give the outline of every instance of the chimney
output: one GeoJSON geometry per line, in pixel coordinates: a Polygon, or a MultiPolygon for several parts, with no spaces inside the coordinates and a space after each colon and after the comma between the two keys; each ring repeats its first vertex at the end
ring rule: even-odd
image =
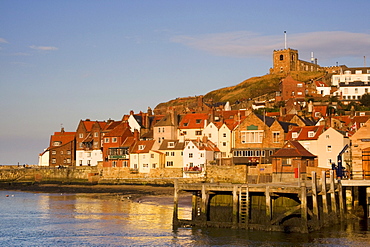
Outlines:
{"type": "Polygon", "coordinates": [[[132,110],[130,110],[130,115],[134,115],[134,111],[132,110]]]}
{"type": "Polygon", "coordinates": [[[139,131],[136,129],[134,129],[134,139],[137,141],[141,140],[140,139],[139,131]]]}

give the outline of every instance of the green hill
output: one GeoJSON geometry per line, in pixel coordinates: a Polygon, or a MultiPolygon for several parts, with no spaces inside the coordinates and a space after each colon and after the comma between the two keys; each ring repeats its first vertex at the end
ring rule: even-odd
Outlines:
{"type": "MultiPolygon", "coordinates": [[[[203,102],[211,102],[214,104],[220,102],[228,102],[233,103],[237,101],[244,101],[245,99],[254,98],[267,94],[273,93],[279,90],[279,81],[286,76],[281,74],[268,74],[263,76],[255,77],[250,78],[234,86],[227,87],[215,90],[208,93],[203,97],[203,102]]],[[[185,98],[179,98],[163,103],[161,103],[154,108],[159,112],[163,112],[165,108],[171,107],[178,108],[176,107],[185,106],[191,108],[199,103],[199,97],[187,97],[185,98]]],[[[317,79],[323,77],[325,74],[325,72],[291,72],[290,75],[296,80],[304,82],[308,82],[312,79],[317,79]]]]}

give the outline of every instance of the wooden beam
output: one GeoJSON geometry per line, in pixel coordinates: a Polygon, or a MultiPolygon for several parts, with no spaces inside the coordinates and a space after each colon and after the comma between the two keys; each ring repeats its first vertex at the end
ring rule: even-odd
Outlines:
{"type": "Polygon", "coordinates": [[[312,191],[313,209],[313,214],[317,221],[318,219],[319,221],[319,209],[318,205],[317,184],[316,172],[314,171],[312,171],[312,191]]]}
{"type": "Polygon", "coordinates": [[[266,216],[269,221],[271,220],[272,214],[271,209],[271,207],[272,209],[271,204],[270,187],[268,186],[267,185],[265,189],[266,203],[266,216]]]}
{"type": "Polygon", "coordinates": [[[288,211],[281,215],[270,221],[270,224],[273,225],[280,222],[282,220],[286,217],[295,213],[301,209],[301,205],[297,205],[297,206],[288,211]]]}

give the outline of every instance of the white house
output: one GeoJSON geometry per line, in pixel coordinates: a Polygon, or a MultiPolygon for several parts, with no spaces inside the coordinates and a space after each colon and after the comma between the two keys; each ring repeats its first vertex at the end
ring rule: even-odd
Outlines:
{"type": "Polygon", "coordinates": [[[205,138],[202,142],[199,138],[198,140],[193,140],[186,142],[185,147],[183,153],[183,167],[184,171],[183,175],[185,178],[198,177],[204,177],[205,175],[207,165],[215,161],[215,155],[219,150],[214,143],[213,143],[205,138]]]}
{"type": "Polygon", "coordinates": [[[318,148],[315,154],[318,158],[318,167],[331,169],[331,163],[337,163],[337,159],[338,155],[347,144],[350,145],[350,139],[338,131],[331,127],[330,127],[319,136],[317,142],[318,148]]]}
{"type": "Polygon", "coordinates": [[[38,166],[49,166],[49,162],[50,152],[48,149],[45,149],[43,153],[39,154],[39,157],[38,166]]]}
{"type": "Polygon", "coordinates": [[[339,83],[339,87],[337,91],[336,91],[334,95],[339,96],[340,96],[343,101],[353,101],[360,100],[362,96],[363,95],[369,93],[370,93],[370,82],[366,81],[356,81],[352,82],[347,82],[349,83],[343,82],[339,83]]]}
{"type": "Polygon", "coordinates": [[[370,67],[359,67],[357,68],[347,68],[339,74],[336,74],[332,75],[332,84],[333,86],[337,86],[341,83],[348,83],[357,81],[361,81],[369,83],[370,81],[370,67]]]}
{"type": "Polygon", "coordinates": [[[147,140],[145,141],[140,141],[136,142],[131,152],[130,153],[130,169],[137,172],[142,173],[149,173],[153,163],[159,163],[159,161],[157,162],[151,159],[151,153],[152,145],[153,147],[155,141],[153,140],[147,140]]]}

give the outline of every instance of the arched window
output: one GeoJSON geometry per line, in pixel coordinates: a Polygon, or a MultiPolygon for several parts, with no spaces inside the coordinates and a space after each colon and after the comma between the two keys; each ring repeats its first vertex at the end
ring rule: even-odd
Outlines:
{"type": "Polygon", "coordinates": [[[284,60],[284,55],[280,55],[280,60],[284,60]]]}

